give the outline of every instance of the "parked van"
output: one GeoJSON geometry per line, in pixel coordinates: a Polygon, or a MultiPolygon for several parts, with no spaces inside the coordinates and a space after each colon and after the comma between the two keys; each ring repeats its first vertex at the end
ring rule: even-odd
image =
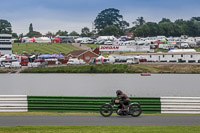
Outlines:
{"type": "Polygon", "coordinates": [[[67,65],[81,65],[86,64],[84,60],[74,59],[69,59],[69,62],[68,60],[67,65]]]}
{"type": "Polygon", "coordinates": [[[68,60],[67,65],[78,65],[79,64],[79,60],[77,59],[69,59],[69,62],[68,60]]]}
{"type": "Polygon", "coordinates": [[[21,68],[22,67],[20,62],[12,62],[10,66],[12,68],[21,68]]]}

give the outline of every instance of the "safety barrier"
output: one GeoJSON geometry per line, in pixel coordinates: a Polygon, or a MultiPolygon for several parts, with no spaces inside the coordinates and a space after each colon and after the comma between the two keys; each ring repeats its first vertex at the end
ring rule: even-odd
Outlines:
{"type": "Polygon", "coordinates": [[[196,114],[200,114],[200,97],[161,97],[161,113],[185,113],[196,114]]]}
{"type": "MultiPolygon", "coordinates": [[[[98,112],[101,105],[105,103],[109,103],[112,98],[113,97],[67,97],[61,96],[63,97],[55,96],[36,96],[16,95],[0,95],[0,112],[25,112],[30,111],[37,112],[98,112]]],[[[139,102],[141,105],[142,109],[144,113],[179,113],[200,114],[200,97],[160,97],[162,98],[156,97],[131,97],[131,102],[139,102]]]]}
{"type": "MultiPolygon", "coordinates": [[[[111,97],[67,97],[47,96],[28,96],[28,111],[34,111],[42,112],[40,111],[47,112],[98,112],[101,105],[105,103],[109,103],[111,99],[111,97]]],[[[160,113],[161,109],[160,98],[138,97],[131,97],[131,102],[138,102],[141,104],[143,112],[150,113],[160,113]]]]}
{"type": "Polygon", "coordinates": [[[0,112],[26,112],[28,111],[27,96],[25,95],[0,95],[0,112]]]}

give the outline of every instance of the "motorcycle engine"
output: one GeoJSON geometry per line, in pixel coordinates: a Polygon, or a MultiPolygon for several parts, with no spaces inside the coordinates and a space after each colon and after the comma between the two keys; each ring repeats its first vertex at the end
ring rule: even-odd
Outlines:
{"type": "Polygon", "coordinates": [[[117,112],[118,115],[122,115],[123,114],[122,109],[118,109],[117,112]]]}

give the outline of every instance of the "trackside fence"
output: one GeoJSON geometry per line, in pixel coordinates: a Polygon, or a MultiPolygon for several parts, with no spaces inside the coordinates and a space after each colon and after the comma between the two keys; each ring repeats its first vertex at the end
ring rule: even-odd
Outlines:
{"type": "MultiPolygon", "coordinates": [[[[99,109],[101,105],[105,103],[109,103],[111,99],[111,97],[72,97],[44,96],[28,96],[28,111],[32,111],[37,112],[35,111],[42,112],[99,112],[99,109]]],[[[131,97],[131,102],[138,102],[141,104],[143,112],[150,113],[160,113],[161,111],[161,109],[160,98],[152,97],[131,97]]]]}
{"type": "Polygon", "coordinates": [[[200,97],[161,97],[161,113],[185,113],[196,114],[200,114],[200,97]]]}
{"type": "Polygon", "coordinates": [[[27,112],[28,110],[27,96],[25,95],[0,95],[0,112],[27,112]]]}
{"type": "MultiPolygon", "coordinates": [[[[16,95],[0,95],[0,112],[99,112],[99,109],[101,105],[105,103],[109,103],[112,98],[113,97],[80,97],[58,96],[36,96],[16,95]]],[[[133,102],[139,102],[141,105],[142,109],[144,113],[183,113],[196,114],[200,114],[200,97],[160,97],[130,97],[132,103],[133,102]]]]}

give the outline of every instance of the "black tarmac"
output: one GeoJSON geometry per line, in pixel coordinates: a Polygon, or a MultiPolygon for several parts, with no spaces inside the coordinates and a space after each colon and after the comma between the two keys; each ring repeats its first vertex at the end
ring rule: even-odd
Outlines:
{"type": "Polygon", "coordinates": [[[94,125],[98,126],[102,125],[108,125],[135,126],[200,126],[200,115],[143,115],[139,117],[123,116],[116,116],[116,115],[106,118],[99,115],[55,115],[57,116],[47,115],[43,116],[37,115],[28,116],[30,115],[23,116],[21,115],[17,116],[13,115],[0,115],[0,126],[52,126],[50,125],[58,126],[62,126],[83,125],[94,125]]]}

